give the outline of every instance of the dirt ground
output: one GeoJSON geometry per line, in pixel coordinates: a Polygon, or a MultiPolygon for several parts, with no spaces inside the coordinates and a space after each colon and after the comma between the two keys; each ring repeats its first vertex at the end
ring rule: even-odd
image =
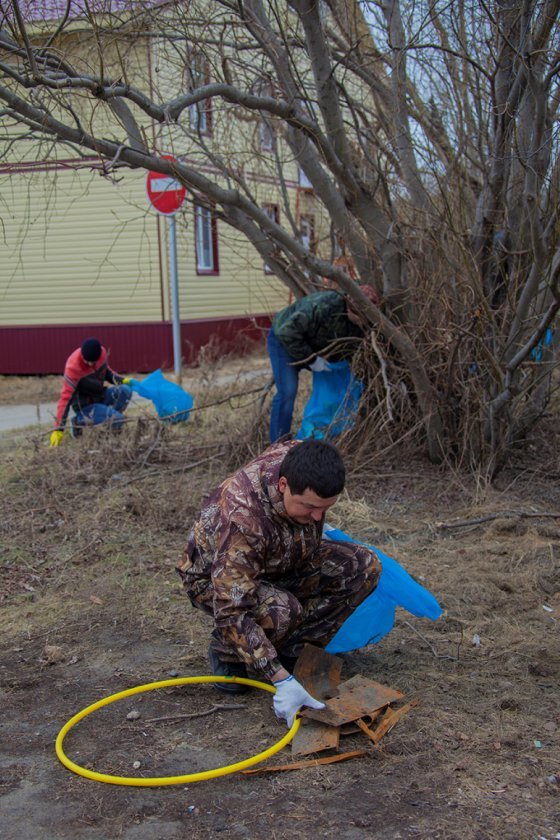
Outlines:
{"type": "MultiPolygon", "coordinates": [[[[329,522],[393,555],[437,596],[445,613],[436,623],[399,611],[395,628],[381,643],[344,656],[343,679],[361,673],[421,701],[375,748],[362,734],[344,737],[341,751],[364,749],[366,755],[343,763],[254,776],[238,774],[187,785],[139,788],[103,784],[73,774],[57,760],[53,744],[62,725],[82,708],[115,692],[161,679],[207,673],[208,618],[188,606],[174,569],[202,494],[265,445],[266,421],[254,419],[260,402],[258,393],[228,399],[251,385],[214,387],[210,373],[199,372],[197,411],[184,427],[163,428],[146,413],[134,418],[120,437],[96,431],[49,451],[42,436],[24,430],[0,436],[0,612],[1,652],[0,838],[24,840],[36,835],[53,840],[178,840],[183,837],[392,839],[401,838],[533,840],[560,838],[560,708],[559,704],[560,498],[557,418],[549,416],[492,486],[447,468],[430,465],[419,452],[398,450],[380,456],[367,471],[351,460],[347,491],[329,515],[329,522]]],[[[129,776],[182,775],[234,762],[265,749],[284,735],[285,725],[274,718],[269,694],[257,690],[236,700],[245,708],[212,710],[215,704],[233,703],[208,685],[150,691],[117,702],[85,718],[68,734],[64,746],[71,760],[100,772],[129,776]]],[[[18,400],[15,380],[0,379],[0,401],[18,400]]],[[[59,389],[54,380],[19,381],[28,394],[47,387],[59,389]]],[[[289,747],[260,767],[292,762],[289,747]]]]}

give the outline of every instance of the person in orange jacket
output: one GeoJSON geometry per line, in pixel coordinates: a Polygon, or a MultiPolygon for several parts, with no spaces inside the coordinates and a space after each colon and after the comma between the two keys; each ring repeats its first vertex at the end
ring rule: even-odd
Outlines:
{"type": "Polygon", "coordinates": [[[64,371],[64,380],[57,408],[56,425],[50,436],[50,447],[56,447],[61,442],[70,409],[73,409],[72,427],[73,435],[78,436],[84,426],[109,423],[112,429],[117,430],[121,428],[124,422],[123,414],[132,396],[129,378],[120,376],[109,367],[107,351],[97,338],[88,338],[67,359],[64,371]],[[104,382],[109,382],[114,387],[106,387],[104,382]]]}

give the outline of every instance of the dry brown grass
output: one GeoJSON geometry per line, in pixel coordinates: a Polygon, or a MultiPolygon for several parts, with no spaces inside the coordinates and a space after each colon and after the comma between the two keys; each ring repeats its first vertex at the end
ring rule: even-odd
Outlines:
{"type": "MultiPolygon", "coordinates": [[[[230,826],[244,819],[247,833],[230,827],[230,837],[292,837],[277,821],[296,813],[298,836],[461,838],[507,840],[542,837],[552,840],[558,827],[558,758],[560,751],[558,620],[560,613],[560,517],[556,422],[549,420],[494,484],[425,462],[414,448],[388,452],[348,449],[349,486],[328,520],[396,557],[440,599],[445,615],[435,624],[400,612],[394,631],[378,645],[345,657],[345,678],[358,671],[421,698],[421,705],[389,734],[380,750],[371,749],[367,761],[270,778],[237,778],[188,791],[202,816],[189,830],[194,837],[213,837],[225,808],[230,826]],[[478,525],[476,518],[500,514],[478,525]],[[254,802],[271,802],[255,812],[254,802]]],[[[204,406],[186,425],[165,427],[146,416],[134,417],[119,436],[98,429],[49,451],[42,440],[23,434],[5,437],[0,455],[0,480],[3,492],[0,569],[2,583],[0,609],[5,739],[27,760],[20,773],[13,758],[10,791],[23,779],[33,785],[32,762],[40,760],[31,742],[20,742],[21,714],[37,721],[43,708],[61,725],[69,715],[104,693],[170,673],[204,673],[209,620],[188,606],[173,571],[202,495],[266,444],[266,420],[260,412],[259,393],[229,398],[244,387],[217,385],[210,375],[196,402],[204,406]],[[60,645],[64,661],[46,666],[44,645],[60,645]]],[[[138,800],[69,779],[52,761],[41,780],[50,796],[62,783],[76,837],[85,814],[94,838],[118,836],[134,823],[138,800]],[[94,816],[101,808],[104,818],[97,828],[94,816]]],[[[131,743],[151,768],[183,748],[185,734],[129,732],[116,717],[106,731],[92,726],[84,736],[97,758],[127,771],[131,743]]],[[[267,703],[260,703],[248,718],[211,720],[190,732],[208,761],[217,757],[216,748],[238,750],[239,727],[247,726],[247,744],[256,749],[274,726],[267,703]]],[[[184,829],[184,793],[153,794],[150,814],[184,829]]],[[[182,710],[179,695],[161,699],[164,709],[182,710]]],[[[33,808],[49,808],[48,797],[38,794],[33,808]]],[[[51,755],[53,731],[40,755],[51,755]]]]}

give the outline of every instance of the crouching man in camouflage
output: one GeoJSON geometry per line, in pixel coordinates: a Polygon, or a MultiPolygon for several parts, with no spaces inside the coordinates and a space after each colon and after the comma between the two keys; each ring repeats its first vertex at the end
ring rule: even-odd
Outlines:
{"type": "MultiPolygon", "coordinates": [[[[336,447],[321,440],[278,442],[222,483],[206,498],[199,517],[189,534],[187,545],[178,569],[193,605],[211,614],[215,625],[209,650],[210,663],[215,676],[247,676],[247,670],[275,683],[274,710],[291,727],[296,712],[302,707],[323,708],[290,673],[305,642],[325,647],[345,620],[377,585],[381,569],[376,553],[361,545],[321,540],[325,515],[345,486],[344,462],[336,447]]],[[[235,683],[217,683],[216,688],[229,693],[242,693],[248,687],[235,683]]]]}

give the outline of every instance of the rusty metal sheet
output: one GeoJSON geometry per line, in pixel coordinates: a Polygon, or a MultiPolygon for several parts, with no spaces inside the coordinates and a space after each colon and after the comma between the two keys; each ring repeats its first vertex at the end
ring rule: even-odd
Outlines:
{"type": "Polygon", "coordinates": [[[302,717],[313,719],[332,726],[339,726],[362,718],[368,715],[372,715],[377,710],[404,696],[403,693],[358,675],[339,685],[337,696],[327,701],[325,710],[302,709],[301,713],[302,717]]]}
{"type": "Polygon", "coordinates": [[[339,727],[332,726],[312,720],[302,720],[301,726],[292,742],[292,755],[297,756],[302,756],[320,752],[329,749],[338,749],[340,741],[340,731],[339,727]]]}
{"type": "Polygon", "coordinates": [[[368,752],[365,750],[356,750],[354,751],[306,761],[296,762],[291,764],[272,766],[254,769],[242,770],[241,773],[245,775],[253,775],[296,770],[335,763],[365,756],[368,752]]]}
{"type": "Polygon", "coordinates": [[[324,650],[310,644],[305,644],[302,652],[298,658],[294,670],[294,676],[315,699],[324,700],[336,695],[341,679],[341,673],[343,662],[340,658],[328,653],[324,650]]]}
{"type": "Polygon", "coordinates": [[[378,726],[373,731],[362,721],[358,720],[357,723],[360,728],[368,737],[373,743],[377,744],[385,734],[391,731],[391,730],[401,717],[408,713],[409,710],[419,704],[419,699],[414,699],[398,709],[394,710],[390,708],[386,711],[378,726]]]}
{"type": "Polygon", "coordinates": [[[353,722],[341,725],[339,728],[341,736],[345,736],[359,733],[364,728],[360,724],[362,723],[369,727],[388,707],[386,706],[381,707],[370,715],[365,715],[362,719],[362,721],[358,720],[353,722]]]}
{"type": "MultiPolygon", "coordinates": [[[[312,696],[320,700],[325,700],[336,695],[341,676],[343,663],[341,659],[313,645],[306,644],[297,661],[293,674],[312,696]]],[[[292,743],[292,755],[307,755],[329,749],[338,749],[340,738],[339,728],[315,721],[304,720],[292,743]]]]}

